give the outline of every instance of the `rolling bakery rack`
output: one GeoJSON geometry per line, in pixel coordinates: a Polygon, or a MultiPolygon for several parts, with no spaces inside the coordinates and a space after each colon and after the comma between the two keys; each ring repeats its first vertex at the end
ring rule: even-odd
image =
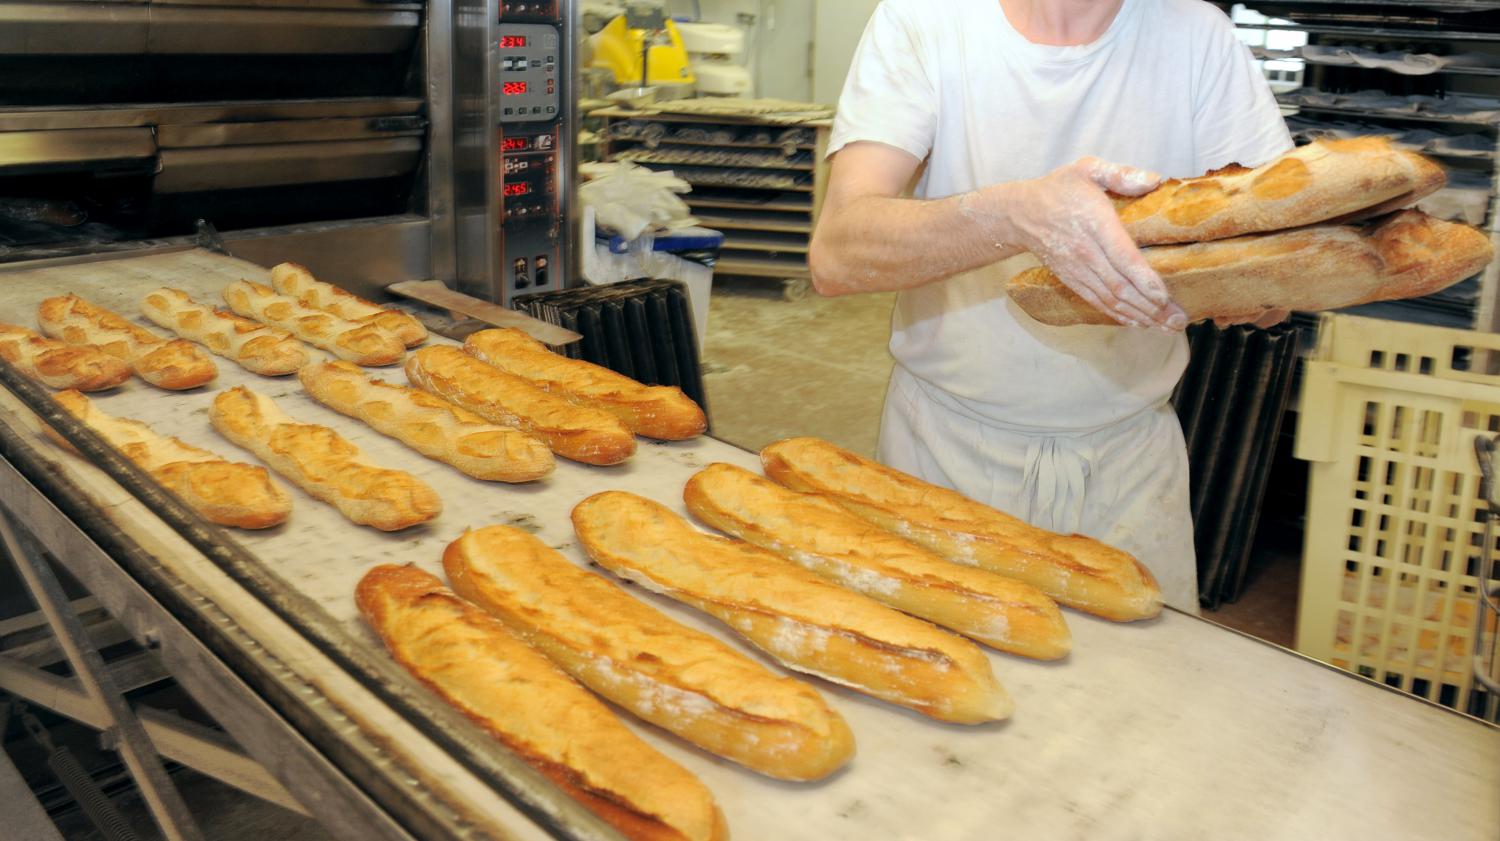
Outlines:
{"type": "MultiPolygon", "coordinates": [[[[1389,136],[1396,144],[1434,158],[1449,172],[1449,186],[1418,206],[1441,218],[1459,220],[1485,229],[1500,245],[1500,4],[1489,0],[1266,0],[1239,7],[1220,2],[1265,65],[1292,133],[1300,144],[1320,137],[1389,136]],[[1287,75],[1300,79],[1301,87],[1276,82],[1287,75]]],[[[1493,263],[1482,275],[1425,298],[1350,308],[1355,314],[1435,325],[1495,331],[1500,327],[1500,267],[1493,263]]],[[[1312,319],[1298,318],[1303,327],[1314,327],[1312,319]]]]}
{"type": "Polygon", "coordinates": [[[826,151],[831,124],[832,109],[805,104],[758,101],[695,100],[686,102],[670,102],[643,109],[612,107],[594,111],[589,116],[604,120],[601,154],[605,161],[627,161],[656,170],[669,170],[694,187],[683,198],[703,226],[723,231],[725,239],[715,270],[720,274],[810,280],[807,257],[811,235],[823,198],[827,173],[826,151]]]}

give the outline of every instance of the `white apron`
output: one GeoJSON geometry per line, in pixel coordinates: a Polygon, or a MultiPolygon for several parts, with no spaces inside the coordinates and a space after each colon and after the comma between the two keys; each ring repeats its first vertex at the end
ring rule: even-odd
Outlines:
{"type": "Polygon", "coordinates": [[[1167,605],[1195,615],[1199,612],[1186,448],[1175,411],[1161,403],[1113,424],[1091,430],[1041,433],[1001,427],[968,411],[950,396],[897,366],[893,372],[880,429],[878,460],[932,483],[946,486],[1044,529],[1090,536],[1135,555],[1155,575],[1167,605]]]}

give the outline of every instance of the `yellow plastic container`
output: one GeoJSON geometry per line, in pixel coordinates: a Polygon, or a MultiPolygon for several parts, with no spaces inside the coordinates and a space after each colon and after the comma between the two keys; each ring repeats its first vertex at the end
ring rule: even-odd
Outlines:
{"type": "Polygon", "coordinates": [[[689,68],[689,57],[676,24],[672,20],[665,21],[666,43],[652,45],[648,56],[643,55],[646,34],[643,30],[628,29],[624,15],[619,15],[591,38],[593,49],[592,67],[609,70],[616,85],[624,86],[641,86],[643,73],[642,58],[648,58],[650,71],[646,86],[680,86],[694,84],[697,80],[689,68]]]}
{"type": "MultiPolygon", "coordinates": [[[[1309,656],[1468,713],[1495,720],[1497,703],[1473,677],[1479,578],[1485,566],[1484,513],[1474,438],[1500,433],[1500,372],[1500,335],[1414,325],[1342,315],[1324,315],[1316,354],[1306,365],[1296,439],[1296,456],[1310,462],[1310,483],[1296,647],[1309,656]]],[[[1487,637],[1495,633],[1494,613],[1485,613],[1487,637]]]]}

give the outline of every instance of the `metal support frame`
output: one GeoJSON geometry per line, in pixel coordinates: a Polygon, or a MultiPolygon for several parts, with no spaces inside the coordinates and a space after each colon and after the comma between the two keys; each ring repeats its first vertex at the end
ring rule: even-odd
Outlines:
{"type": "Polygon", "coordinates": [[[30,841],[63,841],[62,837],[38,800],[6,753],[0,748],[0,802],[4,802],[6,811],[5,820],[7,832],[30,841]]]}
{"type": "Polygon", "coordinates": [[[153,743],[123,695],[77,616],[69,608],[69,602],[54,572],[43,558],[23,549],[7,514],[0,515],[0,543],[20,573],[37,606],[46,617],[89,699],[103,714],[117,741],[119,752],[141,792],[147,807],[168,841],[201,841],[203,837],[180,794],[167,776],[153,743]]]}
{"type": "MultiPolygon", "coordinates": [[[[0,510],[28,524],[31,535],[139,640],[152,636],[161,641],[158,651],[166,668],[203,708],[287,791],[294,791],[331,835],[347,841],[408,841],[414,837],[398,828],[386,812],[355,785],[185,627],[10,463],[0,458],[0,510]]],[[[223,755],[200,763],[186,754],[197,747],[155,727],[152,715],[141,713],[162,754],[195,767],[200,764],[226,769],[234,766],[233,758],[223,755]]],[[[44,707],[43,697],[61,706],[69,697],[54,691],[57,687],[39,682],[26,697],[44,707]]],[[[0,684],[9,683],[14,673],[0,672],[0,684]]],[[[223,780],[246,790],[254,789],[219,774],[223,780]]],[[[180,727],[184,722],[174,717],[169,723],[180,727]]]]}

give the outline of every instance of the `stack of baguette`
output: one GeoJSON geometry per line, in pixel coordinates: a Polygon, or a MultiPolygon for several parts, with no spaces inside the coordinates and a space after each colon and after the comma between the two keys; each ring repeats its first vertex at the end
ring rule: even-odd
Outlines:
{"type": "Polygon", "coordinates": [[[133,372],[151,385],[170,390],[192,389],[210,383],[217,375],[217,367],[211,358],[189,341],[164,339],[108,310],[93,304],[74,294],[45,299],[38,305],[38,321],[43,333],[54,339],[74,345],[89,346],[115,357],[128,364],[133,372]]]}
{"type": "MultiPolygon", "coordinates": [[[[1445,185],[1443,169],[1417,154],[1396,149],[1383,136],[1311,143],[1259,168],[1230,167],[1196,178],[1168,181],[1143,197],[1115,199],[1120,218],[1189,320],[1218,319],[1249,320],[1273,309],[1315,311],[1432,294],[1481,271],[1494,257],[1489,237],[1473,227],[1439,220],[1416,210],[1402,210],[1445,185]]],[[[1009,296],[1032,318],[1052,326],[1115,324],[1114,318],[1092,307],[1043,266],[1021,272],[1009,281],[1009,296]]]]}
{"type": "Polygon", "coordinates": [[[371,325],[394,336],[409,348],[422,344],[428,337],[428,331],[417,319],[397,309],[385,308],[373,302],[354,295],[332,284],[318,280],[306,267],[293,263],[282,263],[272,268],[270,273],[272,285],[276,292],[294,298],[303,306],[324,312],[349,322],[371,325]]]}
{"type": "Polygon", "coordinates": [[[1161,611],[1162,601],[1158,585],[1147,568],[1129,554],[1092,538],[1048,532],[946,488],[933,485],[815,438],[794,438],[768,445],[760,454],[767,476],[790,489],[818,494],[866,521],[894,533],[940,557],[1024,582],[1064,605],[1112,620],[1129,621],[1153,617],[1161,611]]]}
{"type": "Polygon", "coordinates": [[[384,366],[400,362],[405,355],[405,345],[400,339],[373,323],[352,321],[331,313],[305,305],[295,297],[279,293],[272,288],[246,280],[238,280],[226,286],[222,293],[225,301],[236,314],[288,332],[301,340],[332,353],[339,358],[364,366],[384,366]]]}
{"type": "Polygon", "coordinates": [[[433,346],[415,352],[405,367],[410,383],[493,423],[515,427],[544,441],[556,454],[578,462],[602,466],[622,463],[636,451],[635,435],[662,440],[686,440],[701,434],[707,427],[704,411],[678,388],[646,386],[600,366],[558,355],[517,329],[493,329],[471,334],[462,351],[446,346],[433,346]]]}
{"type": "Polygon", "coordinates": [[[294,373],[308,362],[308,353],[302,343],[288,331],[201,304],[181,290],[164,287],[147,294],[140,303],[143,314],[156,325],[172,331],[183,339],[200,343],[219,356],[230,359],[251,372],[267,376],[279,376],[294,373]]]}
{"type": "MultiPolygon", "coordinates": [[[[214,453],[191,446],[176,438],[159,435],[148,426],[138,421],[113,417],[98,409],[87,397],[74,389],[54,395],[57,403],[210,522],[248,529],[269,528],[285,521],[293,505],[290,496],[271,479],[264,468],[247,464],[231,462],[214,453]]],[[[47,433],[63,447],[73,449],[48,427],[47,433]]]]}
{"type": "Polygon", "coordinates": [[[381,565],[368,572],[357,585],[356,600],[360,610],[400,664],[583,805],[627,837],[639,841],[719,841],[729,838],[723,815],[702,781],[636,737],[603,703],[516,635],[502,620],[461,599],[430,574],[411,567],[381,565]]]}

